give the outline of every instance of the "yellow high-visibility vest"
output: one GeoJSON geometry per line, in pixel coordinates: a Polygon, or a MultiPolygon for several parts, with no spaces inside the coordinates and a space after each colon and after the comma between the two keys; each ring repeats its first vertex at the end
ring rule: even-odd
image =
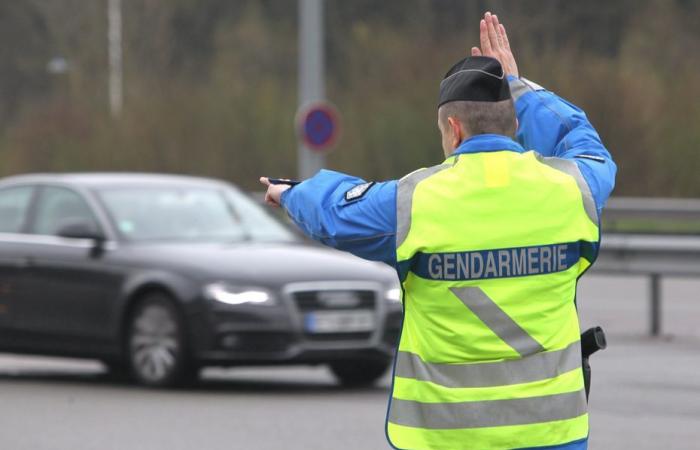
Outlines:
{"type": "Polygon", "coordinates": [[[557,158],[545,158],[534,152],[497,151],[455,155],[438,166],[413,172],[399,181],[397,197],[397,260],[403,288],[404,320],[396,362],[386,433],[391,444],[399,449],[480,450],[525,448],[563,444],[588,437],[588,415],[581,364],[580,332],[575,303],[576,281],[597,256],[599,237],[598,217],[593,197],[575,162],[557,158]]]}

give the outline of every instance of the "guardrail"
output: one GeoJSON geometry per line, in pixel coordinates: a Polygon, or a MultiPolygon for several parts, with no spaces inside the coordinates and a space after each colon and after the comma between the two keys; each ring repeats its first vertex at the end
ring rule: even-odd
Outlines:
{"type": "Polygon", "coordinates": [[[700,276],[700,236],[673,236],[618,234],[610,233],[603,236],[600,254],[596,262],[591,269],[591,273],[647,275],[649,279],[649,300],[650,304],[649,325],[650,334],[655,337],[661,334],[662,305],[661,286],[661,278],[665,276],[700,276]]]}
{"type": "Polygon", "coordinates": [[[645,275],[649,277],[649,332],[653,337],[662,334],[662,300],[661,285],[662,277],[673,276],[691,277],[700,276],[700,200],[692,199],[612,198],[609,202],[603,214],[603,235],[600,254],[597,261],[591,269],[591,273],[645,275]]]}
{"type": "Polygon", "coordinates": [[[619,197],[610,199],[603,213],[603,229],[607,232],[632,233],[700,235],[700,199],[678,199],[619,197]]]}

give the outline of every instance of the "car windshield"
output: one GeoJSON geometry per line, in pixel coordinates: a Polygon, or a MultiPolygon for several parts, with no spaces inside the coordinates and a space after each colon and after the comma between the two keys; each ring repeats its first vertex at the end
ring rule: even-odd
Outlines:
{"type": "Polygon", "coordinates": [[[226,242],[249,241],[294,241],[294,235],[260,206],[243,194],[233,189],[222,189],[198,187],[131,186],[102,188],[97,191],[99,197],[106,208],[117,229],[124,238],[133,241],[177,241],[226,242]]]}

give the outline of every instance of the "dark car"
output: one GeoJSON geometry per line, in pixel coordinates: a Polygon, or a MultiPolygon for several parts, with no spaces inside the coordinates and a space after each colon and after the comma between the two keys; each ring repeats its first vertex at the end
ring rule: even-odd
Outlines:
{"type": "Polygon", "coordinates": [[[402,319],[397,276],[389,267],[323,248],[292,233],[261,206],[230,184],[212,179],[152,174],[45,174],[17,176],[0,180],[0,351],[102,359],[112,371],[130,373],[138,382],[159,387],[191,380],[203,366],[294,364],[327,364],[342,383],[352,385],[373,383],[389,366],[402,319]]]}

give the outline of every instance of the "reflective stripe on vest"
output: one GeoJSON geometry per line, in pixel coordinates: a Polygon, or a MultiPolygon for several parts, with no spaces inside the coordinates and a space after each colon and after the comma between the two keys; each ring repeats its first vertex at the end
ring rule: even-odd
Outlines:
{"type": "Polygon", "coordinates": [[[576,163],[556,158],[544,158],[531,151],[523,154],[505,151],[459,155],[447,159],[444,164],[412,173],[399,181],[397,197],[397,264],[404,289],[404,323],[394,371],[394,382],[387,427],[388,440],[399,449],[502,449],[559,445],[588,436],[586,405],[582,376],[578,321],[574,304],[576,277],[592,263],[598,251],[598,221],[595,203],[576,163]]]}
{"type": "Polygon", "coordinates": [[[512,399],[451,403],[425,403],[393,399],[391,413],[389,420],[398,425],[434,429],[458,429],[518,425],[554,421],[576,418],[586,413],[586,405],[585,388],[574,392],[542,396],[512,399]]]}
{"type": "Polygon", "coordinates": [[[450,289],[491,331],[523,357],[544,351],[544,348],[525,331],[492,300],[478,287],[454,287],[450,289]]]}
{"type": "Polygon", "coordinates": [[[419,356],[409,352],[398,351],[395,372],[395,376],[429,382],[449,388],[488,387],[526,383],[553,378],[580,367],[581,363],[581,353],[580,342],[576,341],[563,349],[533,354],[520,359],[505,360],[497,362],[471,363],[429,363],[422,360],[419,356]]]}

